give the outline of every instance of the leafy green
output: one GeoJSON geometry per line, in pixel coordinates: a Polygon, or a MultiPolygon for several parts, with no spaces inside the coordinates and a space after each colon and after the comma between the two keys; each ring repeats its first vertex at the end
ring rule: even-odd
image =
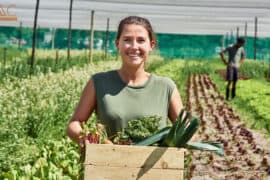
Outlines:
{"type": "Polygon", "coordinates": [[[146,138],[157,132],[159,128],[160,120],[161,122],[161,117],[155,115],[153,116],[149,116],[141,117],[129,121],[127,126],[124,130],[124,133],[128,136],[129,136],[132,141],[133,142],[137,142],[146,138]]]}

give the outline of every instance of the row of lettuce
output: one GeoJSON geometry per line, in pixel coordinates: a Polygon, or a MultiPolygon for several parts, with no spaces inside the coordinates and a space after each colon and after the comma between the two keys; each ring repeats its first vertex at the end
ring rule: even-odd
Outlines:
{"type": "MultiPolygon", "coordinates": [[[[12,76],[6,76],[0,87],[0,136],[1,140],[0,145],[0,177],[8,179],[78,179],[82,174],[82,166],[80,162],[80,156],[78,152],[77,146],[66,137],[65,130],[68,121],[80,96],[83,87],[92,74],[101,71],[119,68],[120,62],[114,61],[98,61],[92,65],[87,63],[81,66],[73,66],[64,71],[40,73],[30,77],[23,78],[12,76]]],[[[239,98],[230,103],[236,108],[240,115],[244,115],[242,119],[258,128],[265,128],[270,134],[270,118],[268,112],[270,112],[269,106],[270,98],[269,94],[270,84],[260,76],[256,79],[252,79],[239,82],[239,98]]],[[[165,76],[171,77],[176,83],[179,89],[184,103],[186,102],[186,85],[189,73],[208,73],[222,92],[225,86],[224,82],[214,70],[224,68],[221,62],[216,60],[206,61],[188,61],[178,60],[162,61],[157,57],[153,57],[151,62],[147,67],[150,72],[165,76]]],[[[247,62],[249,69],[256,66],[258,73],[269,66],[259,63],[247,62]]],[[[91,120],[95,120],[94,116],[91,120]]]]}

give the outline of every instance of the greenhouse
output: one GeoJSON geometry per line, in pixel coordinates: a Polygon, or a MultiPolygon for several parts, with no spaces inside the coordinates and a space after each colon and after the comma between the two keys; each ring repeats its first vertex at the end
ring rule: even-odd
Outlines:
{"type": "MultiPolygon", "coordinates": [[[[154,1],[128,0],[0,0],[0,97],[0,179],[153,179],[166,177],[172,179],[270,179],[270,0],[251,1],[247,0],[234,1],[230,0],[158,0],[154,1]],[[118,103],[108,107],[107,113],[114,113],[125,128],[111,136],[111,123],[103,119],[103,108],[99,101],[98,84],[94,84],[89,94],[98,95],[83,101],[85,92],[92,79],[105,72],[119,72],[112,77],[118,77],[124,85],[122,91],[109,94],[116,98],[125,93],[127,89],[136,85],[135,79],[129,79],[123,75],[123,67],[128,67],[130,76],[135,66],[147,77],[143,84],[144,88],[155,76],[169,79],[168,86],[175,89],[169,91],[171,98],[167,98],[166,115],[166,124],[156,126],[146,130],[146,126],[153,126],[158,121],[157,114],[151,113],[162,97],[159,93],[157,98],[151,93],[140,103],[140,96],[136,95],[137,99],[133,101],[126,98],[117,101],[118,103]],[[122,51],[127,40],[121,41],[123,31],[119,34],[119,23],[123,18],[135,16],[150,21],[157,41],[153,40],[147,25],[132,22],[123,26],[124,31],[132,25],[141,27],[148,32],[146,40],[150,39],[150,46],[143,46],[140,40],[137,49],[122,51]],[[120,147],[120,152],[132,151],[136,148],[145,148],[145,153],[149,151],[145,158],[131,161],[131,167],[120,153],[120,161],[116,160],[101,162],[103,150],[96,150],[95,144],[104,144],[107,139],[111,144],[105,148],[118,148],[118,145],[132,145],[120,147]],[[97,158],[88,154],[87,145],[84,154],[77,140],[89,138],[91,151],[97,153],[97,158]],[[79,119],[80,137],[73,138],[69,131],[70,124],[79,119]],[[171,147],[175,153],[182,148],[187,149],[181,160],[168,155],[171,147]],[[140,65],[128,62],[132,55],[134,59],[144,59],[140,65]],[[138,110],[144,117],[135,116],[129,119],[124,114],[133,114],[138,110]],[[83,102],[89,105],[87,112],[78,110],[83,102]],[[170,134],[175,134],[174,141],[169,141],[170,134]],[[183,167],[173,166],[177,160],[183,167]],[[178,136],[183,136],[182,143],[178,142],[178,136]],[[97,103],[92,108],[90,99],[97,103]],[[149,135],[137,138],[147,131],[149,135]],[[235,54],[231,54],[232,48],[236,48],[235,54]],[[101,133],[99,124],[105,127],[101,133]],[[191,124],[195,125],[191,136],[191,124]],[[158,156],[154,154],[160,151],[164,152],[158,156]],[[180,97],[174,95],[176,89],[180,97]],[[159,165],[161,160],[167,165],[159,165]],[[155,141],[150,137],[161,138],[155,141]],[[129,139],[122,143],[124,137],[129,139]]],[[[105,80],[107,89],[114,89],[113,81],[105,80]]],[[[141,86],[134,86],[134,92],[140,92],[141,86]]],[[[117,159],[118,155],[113,153],[106,155],[117,159]]],[[[139,32],[133,30],[132,38],[139,32]]],[[[130,35],[122,38],[130,40],[130,35]]],[[[102,101],[109,95],[105,93],[102,101]]]]}

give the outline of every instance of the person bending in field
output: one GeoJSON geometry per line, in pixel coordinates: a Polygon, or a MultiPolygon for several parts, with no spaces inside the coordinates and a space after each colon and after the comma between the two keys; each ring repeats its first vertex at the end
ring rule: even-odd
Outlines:
{"type": "Polygon", "coordinates": [[[236,85],[238,78],[238,71],[241,65],[245,59],[245,52],[243,46],[245,42],[246,41],[242,38],[237,38],[237,42],[232,46],[230,46],[220,52],[221,59],[227,67],[227,79],[228,83],[226,89],[226,100],[229,100],[230,94],[230,88],[231,90],[231,98],[233,99],[236,95],[236,85]],[[228,52],[228,61],[226,61],[224,53],[225,53],[228,52]],[[232,89],[231,87],[232,84],[232,89]]]}
{"type": "Polygon", "coordinates": [[[125,18],[120,22],[115,42],[116,47],[122,59],[122,63],[119,69],[94,74],[87,83],[83,91],[79,102],[76,109],[67,126],[67,133],[70,138],[82,147],[88,142],[86,137],[80,137],[82,130],[82,123],[88,120],[91,114],[95,111],[100,122],[105,126],[108,137],[112,136],[121,131],[126,127],[129,120],[135,119],[144,116],[149,116],[156,115],[163,118],[160,124],[160,128],[166,127],[166,121],[168,117],[173,123],[183,107],[179,92],[174,82],[169,78],[160,76],[147,72],[145,68],[146,59],[157,43],[153,30],[149,21],[145,18],[134,16],[130,16],[125,18]]]}

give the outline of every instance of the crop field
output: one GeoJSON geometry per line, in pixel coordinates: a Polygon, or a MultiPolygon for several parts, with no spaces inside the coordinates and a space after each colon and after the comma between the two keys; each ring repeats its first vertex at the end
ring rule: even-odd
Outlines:
{"type": "MultiPolygon", "coordinates": [[[[98,52],[94,54],[94,61],[91,65],[87,59],[87,51],[77,51],[70,62],[66,61],[64,55],[60,55],[57,63],[55,57],[55,51],[38,52],[35,73],[29,76],[29,51],[20,52],[14,51],[5,64],[1,63],[0,68],[0,140],[0,179],[80,179],[83,175],[83,169],[82,162],[77,145],[67,138],[66,127],[81,94],[83,88],[93,73],[120,68],[120,62],[117,57],[111,56],[105,61],[102,53],[98,52]]],[[[152,73],[173,78],[180,92],[185,108],[202,122],[194,137],[194,141],[213,141],[223,143],[225,152],[224,157],[208,152],[190,149],[186,157],[185,177],[192,179],[204,178],[217,179],[266,179],[270,177],[270,82],[266,80],[269,76],[269,62],[255,62],[247,60],[241,68],[241,73],[246,75],[249,79],[239,81],[237,85],[237,97],[232,101],[224,101],[226,83],[216,71],[225,68],[222,62],[217,58],[201,60],[165,59],[157,55],[152,55],[148,61],[147,70],[152,73]]],[[[93,115],[88,122],[92,123],[97,121],[97,117],[93,115]]]]}

